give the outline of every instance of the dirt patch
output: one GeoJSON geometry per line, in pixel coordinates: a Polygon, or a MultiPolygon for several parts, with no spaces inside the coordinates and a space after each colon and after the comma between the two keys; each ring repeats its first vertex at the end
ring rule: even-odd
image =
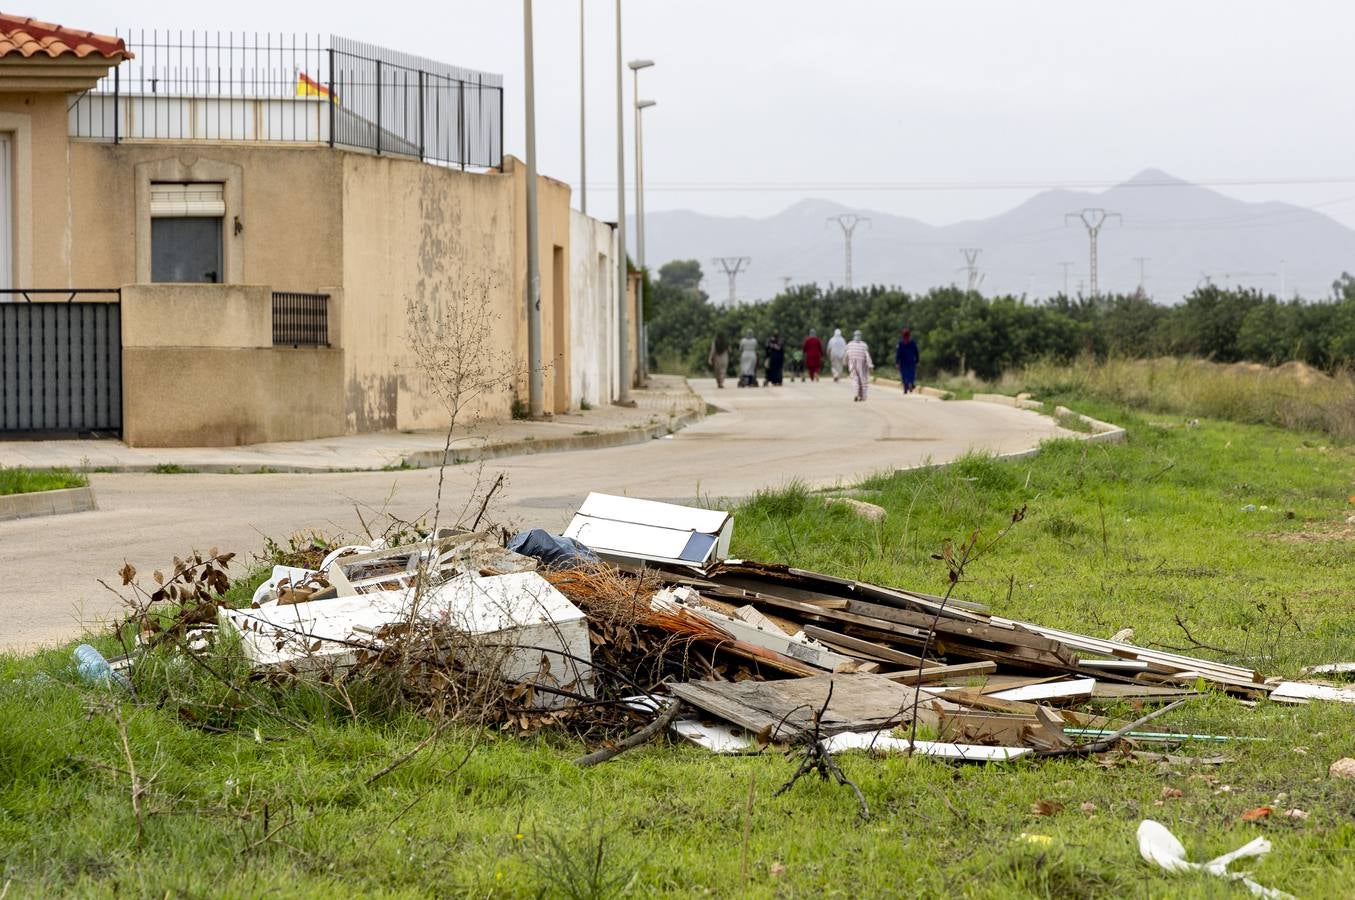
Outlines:
{"type": "Polygon", "coordinates": [[[1308,543],[1342,541],[1355,541],[1355,525],[1342,522],[1325,525],[1316,525],[1301,531],[1284,532],[1263,534],[1258,536],[1285,543],[1308,543]]]}

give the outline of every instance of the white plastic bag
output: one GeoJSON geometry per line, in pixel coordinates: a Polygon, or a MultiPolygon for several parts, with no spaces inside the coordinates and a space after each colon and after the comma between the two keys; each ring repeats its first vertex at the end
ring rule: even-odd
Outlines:
{"type": "Polygon", "coordinates": [[[1234,861],[1242,858],[1263,856],[1273,848],[1266,837],[1259,837],[1237,849],[1202,864],[1189,862],[1184,846],[1165,826],[1155,820],[1142,820],[1137,832],[1140,854],[1146,861],[1172,873],[1203,871],[1211,875],[1241,882],[1253,895],[1271,900],[1295,900],[1292,895],[1260,885],[1250,879],[1250,873],[1229,872],[1227,867],[1234,861]]]}

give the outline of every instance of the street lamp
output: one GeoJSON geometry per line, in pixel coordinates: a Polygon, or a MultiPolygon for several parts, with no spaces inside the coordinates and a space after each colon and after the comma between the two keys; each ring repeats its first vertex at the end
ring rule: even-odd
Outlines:
{"type": "Polygon", "coordinates": [[[638,75],[640,70],[654,66],[654,60],[638,59],[627,63],[633,73],[634,83],[633,97],[634,111],[636,194],[635,206],[636,216],[637,265],[641,273],[637,294],[636,315],[637,368],[641,378],[647,377],[647,342],[645,338],[645,306],[644,283],[645,261],[645,215],[643,189],[642,132],[642,110],[657,104],[653,100],[639,100],[638,75]]]}
{"type": "Polygon", "coordinates": [[[616,117],[617,149],[617,258],[618,346],[620,376],[616,404],[631,406],[630,391],[633,374],[629,370],[629,331],[626,296],[628,276],[626,259],[625,220],[626,205],[624,195],[625,168],[624,151],[624,102],[621,0],[615,2],[616,49],[616,117]]]}

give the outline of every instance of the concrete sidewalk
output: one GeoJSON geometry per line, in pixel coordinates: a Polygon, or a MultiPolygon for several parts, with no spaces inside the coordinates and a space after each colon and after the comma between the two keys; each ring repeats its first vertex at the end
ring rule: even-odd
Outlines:
{"type": "MultiPolygon", "coordinates": [[[[236,447],[190,448],[134,448],[116,440],[0,441],[0,467],[61,468],[99,472],[129,472],[174,471],[210,473],[324,473],[434,467],[441,463],[446,432],[401,432],[389,431],[293,442],[267,443],[236,447]]],[[[452,458],[456,463],[514,455],[622,446],[663,436],[705,415],[705,402],[681,377],[653,375],[647,388],[632,391],[635,408],[608,406],[553,417],[549,420],[481,423],[468,432],[458,428],[452,443],[452,458]]]]}

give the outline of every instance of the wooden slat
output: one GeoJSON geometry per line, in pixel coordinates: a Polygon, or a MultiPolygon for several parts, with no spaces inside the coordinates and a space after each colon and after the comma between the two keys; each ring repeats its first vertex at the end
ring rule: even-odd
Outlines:
{"type": "Polygon", "coordinates": [[[996,664],[990,661],[975,662],[908,670],[902,672],[886,673],[883,677],[901,684],[922,684],[933,683],[950,678],[990,674],[996,670],[996,664]]]}
{"type": "Polygon", "coordinates": [[[806,636],[838,646],[849,652],[864,653],[869,658],[881,661],[925,668],[923,658],[897,650],[882,644],[843,634],[807,623],[803,628],[806,636]]]}

